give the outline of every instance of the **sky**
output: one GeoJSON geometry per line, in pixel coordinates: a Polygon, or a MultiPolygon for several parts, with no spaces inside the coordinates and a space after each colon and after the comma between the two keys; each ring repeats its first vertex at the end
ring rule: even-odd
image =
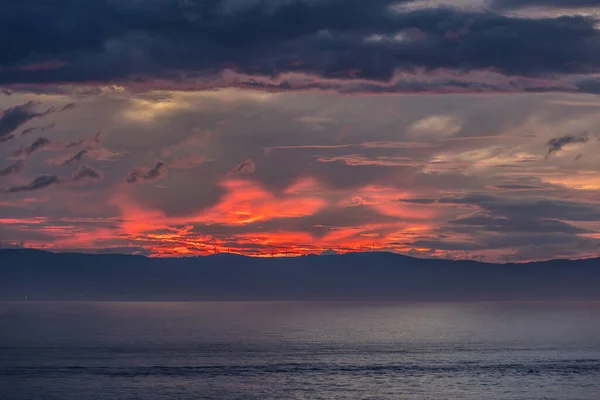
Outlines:
{"type": "Polygon", "coordinates": [[[224,251],[250,255],[279,256],[337,251],[386,250],[415,256],[496,261],[591,257],[600,255],[600,1],[596,0],[101,0],[32,0],[6,4],[0,18],[0,46],[0,239],[6,247],[18,243],[51,250],[174,256],[206,255],[224,251]]]}

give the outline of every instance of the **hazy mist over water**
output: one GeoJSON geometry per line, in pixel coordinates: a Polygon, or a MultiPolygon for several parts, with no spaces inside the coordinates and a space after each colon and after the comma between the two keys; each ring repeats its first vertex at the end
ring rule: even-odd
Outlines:
{"type": "Polygon", "coordinates": [[[414,399],[596,399],[600,391],[600,303],[271,303],[231,302],[169,303],[116,303],[0,303],[0,387],[3,400],[32,399],[414,399]]]}

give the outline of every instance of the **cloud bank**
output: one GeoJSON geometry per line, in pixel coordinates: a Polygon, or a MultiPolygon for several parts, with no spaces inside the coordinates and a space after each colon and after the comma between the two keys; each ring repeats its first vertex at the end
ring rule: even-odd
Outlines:
{"type": "MultiPolygon", "coordinates": [[[[34,0],[10,6],[0,17],[0,34],[4,37],[18,37],[19,41],[6,41],[0,49],[0,86],[61,83],[117,82],[146,89],[161,86],[184,88],[239,86],[273,90],[326,89],[345,91],[442,91],[447,87],[454,91],[575,91],[584,89],[560,77],[590,75],[600,71],[600,34],[592,17],[568,16],[552,18],[523,18],[480,9],[421,8],[399,7],[403,0],[309,0],[232,2],[223,0],[169,0],[150,2],[109,2],[102,0],[52,2],[34,0]],[[416,70],[441,78],[434,84],[414,76],[416,70]],[[483,80],[470,77],[456,79],[456,74],[483,72],[483,80]],[[506,82],[499,85],[497,74],[506,82]]],[[[529,1],[497,0],[491,5],[495,10],[535,5],[578,7],[597,5],[592,1],[533,0],[529,1]]]]}

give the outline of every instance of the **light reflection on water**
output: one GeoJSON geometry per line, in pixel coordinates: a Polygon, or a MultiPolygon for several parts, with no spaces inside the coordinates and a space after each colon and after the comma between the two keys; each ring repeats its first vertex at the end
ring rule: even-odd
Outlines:
{"type": "Polygon", "coordinates": [[[298,303],[206,302],[202,303],[0,303],[0,387],[3,399],[193,399],[399,399],[597,399],[600,392],[600,304],[596,303],[298,303]]]}

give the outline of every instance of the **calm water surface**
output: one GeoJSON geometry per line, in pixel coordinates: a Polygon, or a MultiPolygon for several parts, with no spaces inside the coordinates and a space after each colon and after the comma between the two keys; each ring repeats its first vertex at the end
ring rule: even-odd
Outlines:
{"type": "Polygon", "coordinates": [[[1,400],[26,399],[328,399],[575,399],[600,400],[600,304],[518,303],[430,304],[244,303],[208,303],[0,303],[0,396],[1,400]]]}

